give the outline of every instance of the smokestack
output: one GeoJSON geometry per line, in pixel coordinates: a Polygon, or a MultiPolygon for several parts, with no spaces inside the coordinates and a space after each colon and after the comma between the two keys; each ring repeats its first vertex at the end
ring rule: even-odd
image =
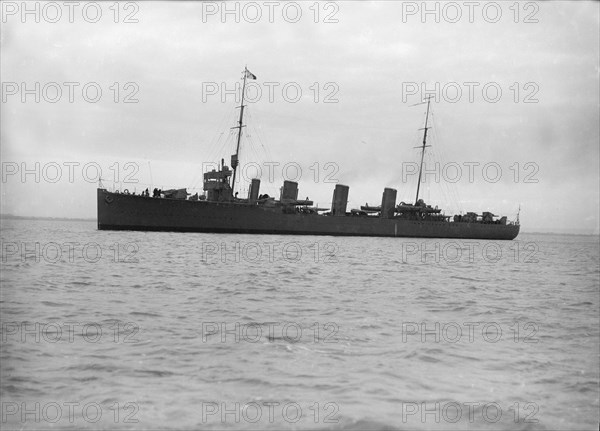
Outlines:
{"type": "Polygon", "coordinates": [[[333,195],[332,204],[332,215],[337,216],[345,216],[346,212],[347,203],[349,190],[348,186],[338,184],[335,188],[333,195]]]}
{"type": "Polygon", "coordinates": [[[281,200],[287,199],[292,200],[297,200],[298,192],[298,184],[297,182],[289,181],[285,180],[284,183],[281,195],[281,200]]]}
{"type": "Polygon", "coordinates": [[[248,198],[250,203],[254,203],[257,202],[259,194],[260,184],[260,179],[252,179],[251,182],[250,188],[248,194],[248,198]]]}
{"type": "Polygon", "coordinates": [[[391,218],[394,216],[394,212],[397,193],[396,189],[385,188],[383,193],[381,207],[380,218],[391,218]]]}

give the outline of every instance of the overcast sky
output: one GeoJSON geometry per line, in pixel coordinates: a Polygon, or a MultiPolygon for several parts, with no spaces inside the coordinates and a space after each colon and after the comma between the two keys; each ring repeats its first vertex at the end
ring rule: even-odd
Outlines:
{"type": "Polygon", "coordinates": [[[148,187],[200,189],[203,164],[229,159],[236,145],[230,130],[239,112],[234,95],[245,65],[257,78],[251,85],[240,158],[245,173],[236,188],[245,196],[248,181],[261,166],[262,191],[276,196],[284,178],[298,179],[301,198],[308,196],[322,207],[330,205],[335,180],[350,187],[349,207],[380,203],[384,186],[398,189],[398,201],[415,201],[416,173],[426,105],[417,105],[430,89],[432,99],[425,179],[420,197],[453,213],[460,211],[490,212],[515,217],[520,204],[522,231],[580,230],[599,233],[599,3],[578,2],[486,3],[427,3],[431,13],[423,14],[422,2],[375,2],[290,3],[142,3],[98,4],[28,3],[29,13],[23,13],[21,2],[2,2],[1,59],[2,91],[1,136],[3,214],[67,217],[95,217],[98,166],[105,187],[139,191],[148,187]]]}

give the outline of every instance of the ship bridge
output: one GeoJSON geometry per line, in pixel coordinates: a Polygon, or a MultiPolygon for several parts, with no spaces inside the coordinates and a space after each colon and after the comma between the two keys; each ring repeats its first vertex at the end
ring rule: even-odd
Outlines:
{"type": "Polygon", "coordinates": [[[211,172],[204,173],[204,179],[203,188],[207,193],[207,201],[230,201],[232,198],[232,189],[229,183],[229,178],[233,172],[228,166],[224,165],[224,160],[222,160],[221,169],[217,170],[213,169],[211,172]]]}

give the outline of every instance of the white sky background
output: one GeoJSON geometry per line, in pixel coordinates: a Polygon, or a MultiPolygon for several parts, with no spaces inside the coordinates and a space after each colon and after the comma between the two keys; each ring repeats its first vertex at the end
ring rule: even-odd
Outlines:
{"type": "MultiPolygon", "coordinates": [[[[69,23],[69,8],[58,1],[62,16],[55,24],[56,8],[40,3],[39,12],[22,16],[22,2],[2,2],[1,39],[2,110],[1,114],[2,214],[66,217],[95,217],[97,184],[93,167],[85,177],[81,168],[87,163],[98,163],[109,189],[118,169],[121,189],[201,187],[202,162],[229,161],[235,142],[224,140],[238,113],[233,94],[202,94],[211,83],[233,90],[245,65],[257,76],[263,95],[248,106],[248,123],[240,154],[241,163],[257,162],[263,166],[261,191],[278,197],[283,165],[292,162],[302,166],[299,197],[308,196],[321,206],[330,206],[334,183],[324,181],[327,174],[350,187],[349,207],[379,204],[384,186],[398,189],[398,200],[413,201],[417,178],[402,171],[418,160],[425,106],[410,106],[420,101],[424,94],[402,94],[412,82],[434,90],[439,82],[439,101],[432,103],[434,122],[425,167],[459,164],[463,175],[454,185],[429,173],[420,194],[428,203],[453,211],[489,211],[514,218],[520,204],[522,231],[556,231],[599,232],[599,3],[578,2],[520,3],[517,19],[513,2],[499,2],[502,17],[493,24],[496,8],[480,1],[471,19],[465,2],[455,2],[463,16],[452,24],[457,8],[439,2],[439,24],[433,14],[422,16],[422,2],[353,2],[321,3],[316,24],[313,2],[297,2],[303,14],[294,24],[295,8],[277,5],[270,23],[268,6],[260,1],[261,20],[251,23],[257,9],[239,2],[239,23],[234,14],[221,15],[224,3],[121,3],[116,24],[113,2],[101,3],[102,17],[94,24],[95,9],[80,2],[69,23]],[[97,103],[86,102],[81,91],[85,83],[97,83],[103,94],[97,103]],[[482,168],[488,162],[503,169],[497,182],[486,181],[482,168]],[[290,82],[302,89],[302,97],[292,104],[293,88],[285,99],[281,88],[290,82]],[[495,104],[493,87],[485,100],[481,87],[490,82],[503,94],[495,104]],[[274,182],[269,183],[265,162],[278,162],[274,182]],[[134,87],[123,88],[127,82],[135,83],[137,103],[122,103],[134,87]],[[37,81],[47,94],[22,94],[23,84],[33,90],[37,81]],[[326,83],[337,85],[336,103],[323,103],[333,88],[326,83]],[[39,179],[33,173],[22,177],[22,167],[35,171],[36,161],[40,165],[39,179]],[[48,82],[60,85],[63,94],[55,104],[56,91],[48,82]],[[65,82],[76,82],[72,103],[65,82]],[[466,163],[477,163],[470,183],[466,163]],[[267,82],[278,83],[269,102],[267,82]],[[61,166],[61,179],[51,183],[57,172],[52,162],[61,166]],[[476,82],[471,102],[467,82],[476,82]],[[140,183],[122,183],[128,173],[140,183]],[[457,85],[463,94],[452,104],[457,85]],[[121,87],[116,103],[113,83],[121,87]],[[73,163],[73,176],[70,180],[68,163],[73,163]],[[314,82],[320,89],[316,102],[314,82]],[[528,95],[535,103],[524,103],[528,95]]],[[[457,172],[449,167],[445,172],[452,179],[457,172]]],[[[244,197],[247,182],[237,186],[244,197]]]]}

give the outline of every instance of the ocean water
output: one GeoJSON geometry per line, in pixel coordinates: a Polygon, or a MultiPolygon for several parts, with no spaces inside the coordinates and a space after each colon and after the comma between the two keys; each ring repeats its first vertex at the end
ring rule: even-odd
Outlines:
{"type": "Polygon", "coordinates": [[[522,234],[514,241],[481,241],[233,235],[97,231],[93,221],[2,220],[1,327],[0,391],[3,429],[516,429],[520,430],[599,429],[599,244],[597,236],[522,234]]]}

